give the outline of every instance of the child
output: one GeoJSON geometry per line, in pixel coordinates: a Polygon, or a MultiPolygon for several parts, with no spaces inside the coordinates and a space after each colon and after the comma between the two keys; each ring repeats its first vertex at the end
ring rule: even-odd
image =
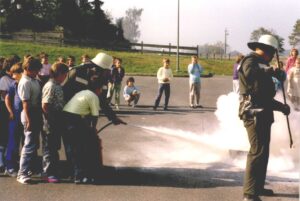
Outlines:
{"type": "Polygon", "coordinates": [[[5,97],[7,94],[9,90],[9,88],[14,80],[11,76],[10,68],[11,68],[14,63],[15,65],[16,59],[15,61],[13,57],[9,57],[11,58],[5,59],[3,66],[3,75],[0,80],[0,173],[4,172],[5,168],[4,160],[5,156],[5,150],[7,146],[7,142],[9,134],[8,128],[9,120],[9,114],[6,107],[5,102],[5,97]]]}
{"type": "Polygon", "coordinates": [[[69,68],[70,69],[75,66],[75,57],[71,55],[69,55],[66,61],[66,63],[69,68]]]}
{"type": "Polygon", "coordinates": [[[72,140],[71,144],[73,152],[74,172],[74,183],[76,184],[92,182],[96,175],[95,171],[99,168],[100,164],[94,164],[99,161],[99,157],[94,156],[99,153],[99,150],[94,150],[92,154],[90,151],[94,146],[91,143],[99,142],[96,139],[96,127],[100,109],[98,96],[100,96],[102,91],[102,82],[95,75],[89,82],[89,90],[83,90],[75,94],[71,100],[66,104],[63,110],[65,118],[65,122],[67,126],[67,135],[70,135],[72,140]]]}
{"type": "Polygon", "coordinates": [[[82,64],[84,64],[90,62],[90,58],[88,54],[84,54],[81,56],[81,60],[82,64]]]}
{"type": "Polygon", "coordinates": [[[165,111],[168,110],[168,105],[170,94],[170,82],[173,77],[172,71],[170,67],[169,68],[170,62],[171,61],[167,58],[164,58],[163,61],[163,67],[160,67],[157,73],[157,77],[159,85],[159,89],[158,93],[153,109],[156,110],[159,105],[161,97],[163,92],[165,92],[165,102],[164,109],[165,111]]]}
{"type": "Polygon", "coordinates": [[[64,99],[62,87],[60,85],[65,79],[67,75],[68,70],[68,66],[63,63],[54,63],[50,69],[50,78],[43,88],[42,93],[42,107],[44,120],[43,145],[43,170],[46,175],[46,180],[50,183],[55,183],[59,182],[57,175],[59,158],[58,150],[60,149],[61,139],[60,141],[63,131],[63,127],[62,110],[65,104],[64,99]]]}
{"type": "Polygon", "coordinates": [[[235,62],[233,66],[233,92],[237,93],[238,95],[239,93],[239,83],[238,74],[238,70],[240,63],[244,57],[245,56],[241,54],[239,55],[238,55],[235,62]]]}
{"type": "Polygon", "coordinates": [[[128,106],[130,106],[130,104],[133,100],[133,104],[132,107],[135,107],[138,102],[140,97],[140,93],[137,87],[134,86],[134,83],[135,81],[133,77],[129,77],[127,81],[126,82],[126,86],[124,88],[123,96],[124,96],[126,103],[127,101],[128,106]]]}
{"type": "Polygon", "coordinates": [[[44,53],[43,53],[41,54],[40,55],[40,59],[42,64],[42,68],[39,73],[38,75],[42,83],[42,86],[47,82],[49,78],[51,65],[48,61],[48,54],[44,53]]]}
{"type": "MultiPolygon", "coordinates": [[[[116,58],[115,61],[115,68],[112,69],[112,77],[113,87],[113,91],[115,94],[115,106],[117,110],[119,110],[120,100],[120,95],[122,83],[123,78],[125,74],[125,70],[124,69],[121,65],[122,65],[122,60],[120,58],[116,58]]],[[[111,95],[112,97],[112,94],[111,95]]]]}
{"type": "Polygon", "coordinates": [[[65,57],[61,56],[59,56],[58,58],[57,56],[56,62],[65,63],[66,63],[66,61],[65,57]]]}
{"type": "Polygon", "coordinates": [[[18,93],[22,102],[23,109],[21,113],[21,121],[24,127],[24,138],[25,136],[24,144],[22,148],[20,159],[20,166],[18,174],[17,181],[22,184],[27,184],[31,183],[31,179],[29,174],[30,166],[34,159],[37,149],[37,145],[40,131],[41,131],[42,122],[41,99],[41,89],[40,84],[36,77],[42,67],[42,65],[39,60],[32,57],[28,57],[22,65],[24,70],[22,77],[18,85],[18,93]]]}
{"type": "Polygon", "coordinates": [[[294,105],[295,110],[299,111],[300,109],[300,58],[298,58],[295,63],[295,66],[291,68],[290,69],[288,72],[288,84],[287,93],[291,100],[294,105]]]}
{"type": "Polygon", "coordinates": [[[18,83],[22,76],[23,70],[22,63],[17,63],[12,66],[10,70],[12,75],[13,81],[5,98],[5,103],[9,113],[9,135],[7,148],[6,159],[6,170],[5,174],[12,177],[16,177],[17,175],[19,156],[19,149],[21,138],[23,141],[23,127],[20,119],[20,115],[22,110],[22,102],[17,92],[18,87],[18,83]]]}
{"type": "Polygon", "coordinates": [[[191,64],[188,65],[189,80],[190,92],[189,100],[191,109],[192,108],[196,108],[198,107],[202,108],[203,107],[199,104],[200,100],[200,96],[201,82],[200,78],[203,71],[203,70],[202,66],[198,64],[198,57],[196,56],[192,56],[191,59],[191,64]],[[196,104],[194,104],[194,99],[196,99],[196,104]]]}

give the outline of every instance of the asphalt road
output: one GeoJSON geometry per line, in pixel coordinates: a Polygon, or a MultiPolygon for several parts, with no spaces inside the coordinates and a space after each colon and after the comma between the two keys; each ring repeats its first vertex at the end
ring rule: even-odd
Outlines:
{"type": "MultiPolygon", "coordinates": [[[[217,161],[209,162],[212,156],[202,152],[198,152],[197,149],[208,150],[212,153],[218,153],[214,148],[200,143],[197,139],[193,140],[193,133],[201,134],[213,131],[217,119],[214,114],[217,98],[222,94],[226,94],[231,91],[231,77],[218,76],[211,78],[202,79],[201,102],[203,109],[192,109],[188,107],[188,78],[174,78],[171,86],[170,111],[164,111],[160,108],[154,112],[152,108],[157,91],[156,77],[135,77],[136,85],[140,87],[142,94],[138,107],[132,108],[123,104],[118,112],[118,116],[128,123],[129,125],[109,126],[100,133],[102,141],[104,167],[102,171],[101,180],[97,185],[75,185],[65,177],[60,184],[50,184],[42,182],[39,177],[35,176],[37,184],[25,186],[17,183],[15,179],[0,175],[0,201],[40,201],[57,200],[70,201],[78,200],[91,201],[95,200],[112,201],[212,201],[237,201],[242,199],[243,168],[238,168],[227,161],[217,161]]],[[[262,197],[262,201],[294,201],[299,200],[299,189],[298,178],[289,178],[273,175],[269,175],[267,179],[267,187],[272,188],[277,194],[273,197],[262,197]]],[[[108,122],[106,117],[100,116],[98,125],[99,129],[108,122]]],[[[65,157],[62,150],[60,154],[63,161],[65,157]]]]}

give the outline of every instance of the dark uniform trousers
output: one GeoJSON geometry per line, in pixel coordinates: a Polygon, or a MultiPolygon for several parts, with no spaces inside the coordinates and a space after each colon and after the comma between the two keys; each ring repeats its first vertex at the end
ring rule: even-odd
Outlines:
{"type": "Polygon", "coordinates": [[[266,176],[268,162],[269,156],[270,138],[271,126],[272,122],[266,122],[264,117],[259,115],[252,119],[244,120],[244,124],[247,131],[248,135],[249,142],[251,147],[247,156],[247,162],[244,179],[244,194],[254,195],[258,195],[259,191],[263,189],[264,187],[266,176]]]}

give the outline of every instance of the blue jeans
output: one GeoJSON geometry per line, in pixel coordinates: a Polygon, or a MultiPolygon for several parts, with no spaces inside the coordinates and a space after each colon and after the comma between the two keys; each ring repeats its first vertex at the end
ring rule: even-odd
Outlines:
{"type": "Polygon", "coordinates": [[[20,168],[18,174],[18,176],[27,176],[29,170],[30,170],[33,160],[35,159],[38,146],[39,135],[41,131],[41,125],[42,121],[41,110],[37,109],[33,109],[28,113],[30,113],[31,123],[31,130],[28,130],[26,127],[28,123],[29,122],[26,122],[24,110],[21,114],[21,121],[24,127],[24,135],[25,139],[24,140],[24,144],[21,151],[20,160],[20,168]]]}
{"type": "Polygon", "coordinates": [[[159,86],[157,98],[156,98],[154,107],[157,108],[159,105],[163,92],[165,92],[165,101],[164,108],[166,109],[168,106],[170,94],[170,84],[168,83],[164,84],[160,83],[159,86]]]}
{"type": "Polygon", "coordinates": [[[7,148],[6,159],[6,168],[8,169],[12,169],[16,170],[18,169],[17,164],[19,160],[19,149],[21,140],[23,140],[23,127],[20,118],[20,113],[21,112],[17,111],[15,112],[14,113],[14,119],[9,121],[9,136],[7,148]]]}

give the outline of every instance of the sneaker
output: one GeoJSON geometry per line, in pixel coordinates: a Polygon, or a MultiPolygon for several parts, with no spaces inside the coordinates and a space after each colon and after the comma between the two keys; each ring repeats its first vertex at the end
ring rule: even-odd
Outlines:
{"type": "Polygon", "coordinates": [[[156,108],[154,105],[153,110],[157,110],[157,106],[156,108]]]}
{"type": "Polygon", "coordinates": [[[117,105],[115,105],[116,110],[119,110],[119,106],[117,105]]]}
{"type": "Polygon", "coordinates": [[[75,184],[89,184],[90,182],[90,180],[86,177],[82,177],[84,178],[75,178],[74,181],[75,184]]]}
{"type": "Polygon", "coordinates": [[[132,108],[135,108],[136,106],[136,104],[134,104],[133,103],[132,108]]]}
{"type": "Polygon", "coordinates": [[[59,183],[59,179],[55,176],[50,176],[46,177],[48,183],[59,183]]]}
{"type": "Polygon", "coordinates": [[[17,171],[16,171],[13,169],[6,169],[4,175],[6,175],[12,177],[17,177],[17,171]]]}
{"type": "Polygon", "coordinates": [[[203,108],[203,106],[201,105],[196,105],[197,108],[203,108]]]}
{"type": "Polygon", "coordinates": [[[163,110],[165,111],[167,111],[170,110],[166,107],[165,106],[163,110]]]}
{"type": "Polygon", "coordinates": [[[27,184],[31,184],[32,181],[30,177],[24,176],[18,176],[17,179],[18,182],[25,185],[27,184]]]}

